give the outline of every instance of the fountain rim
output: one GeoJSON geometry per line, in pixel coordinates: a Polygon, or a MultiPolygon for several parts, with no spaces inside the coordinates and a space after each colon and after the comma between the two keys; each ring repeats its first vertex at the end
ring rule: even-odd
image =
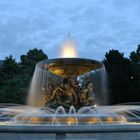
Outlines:
{"type": "Polygon", "coordinates": [[[103,63],[102,63],[99,61],[93,59],[81,58],[56,58],[52,59],[49,59],[43,60],[37,63],[37,67],[41,68],[45,70],[48,70],[53,73],[63,77],[68,77],[72,75],[75,76],[82,75],[88,72],[99,69],[103,67],[103,63]]]}
{"type": "Polygon", "coordinates": [[[75,57],[73,58],[70,57],[66,58],[54,58],[42,60],[40,61],[35,65],[40,66],[43,64],[49,64],[53,62],[60,61],[69,61],[67,60],[71,61],[69,60],[77,61],[81,61],[79,60],[83,61],[90,62],[98,65],[97,69],[102,68],[103,67],[103,63],[100,61],[93,59],[85,58],[75,57]]]}

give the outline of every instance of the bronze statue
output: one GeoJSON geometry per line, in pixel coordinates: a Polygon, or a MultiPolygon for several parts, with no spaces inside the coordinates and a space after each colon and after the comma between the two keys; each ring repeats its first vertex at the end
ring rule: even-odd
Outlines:
{"type": "Polygon", "coordinates": [[[83,87],[80,93],[80,103],[84,106],[90,106],[95,104],[95,97],[93,91],[93,87],[92,83],[88,83],[86,87],[83,87]]]}
{"type": "Polygon", "coordinates": [[[73,105],[74,106],[90,106],[95,104],[95,97],[93,91],[93,86],[91,82],[88,82],[88,84],[80,86],[79,82],[76,77],[71,78],[63,79],[63,81],[61,83],[54,87],[52,85],[52,81],[53,80],[49,79],[47,87],[45,90],[45,92],[46,92],[44,97],[43,100],[47,106],[53,107],[54,108],[61,105],[61,106],[65,106],[63,107],[68,108],[73,105]]]}

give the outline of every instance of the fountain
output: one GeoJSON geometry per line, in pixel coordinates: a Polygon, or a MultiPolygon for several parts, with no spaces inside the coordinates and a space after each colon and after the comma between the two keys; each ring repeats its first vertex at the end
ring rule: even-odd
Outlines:
{"type": "MultiPolygon", "coordinates": [[[[103,64],[98,61],[89,59],[77,58],[70,57],[68,52],[68,58],[62,58],[43,60],[37,64],[31,84],[29,95],[27,101],[28,105],[6,104],[0,104],[0,138],[3,139],[8,136],[14,135],[13,139],[56,139],[87,139],[91,138],[108,139],[118,139],[117,135],[121,134],[121,139],[127,138],[128,139],[133,139],[132,135],[136,138],[140,133],[140,128],[139,124],[140,120],[140,107],[135,105],[127,105],[105,106],[99,106],[98,95],[94,91],[95,88],[93,83],[94,79],[95,70],[99,71],[103,68],[103,64]],[[131,137],[129,137],[128,132],[131,132],[131,137]],[[4,132],[7,135],[3,135],[4,132]]],[[[77,55],[76,51],[74,49],[74,42],[70,40],[70,41],[64,43],[64,46],[73,52],[72,56],[77,55]]],[[[65,56],[66,53],[61,53],[65,56]]]]}

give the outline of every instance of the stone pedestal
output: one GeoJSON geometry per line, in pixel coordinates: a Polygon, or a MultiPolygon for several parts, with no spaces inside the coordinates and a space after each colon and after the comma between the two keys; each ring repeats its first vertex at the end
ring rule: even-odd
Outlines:
{"type": "Polygon", "coordinates": [[[140,138],[140,125],[96,125],[94,126],[0,126],[0,140],[126,140],[139,140],[140,138]]]}

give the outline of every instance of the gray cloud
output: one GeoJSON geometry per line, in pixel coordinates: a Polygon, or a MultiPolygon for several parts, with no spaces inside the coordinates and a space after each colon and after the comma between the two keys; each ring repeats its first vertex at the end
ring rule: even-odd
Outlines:
{"type": "Polygon", "coordinates": [[[140,10],[139,8],[140,4],[140,0],[105,0],[107,1],[99,0],[87,0],[85,1],[77,0],[73,2],[69,0],[53,0],[19,0],[0,0],[0,59],[2,59],[7,55],[11,54],[18,59],[20,55],[26,53],[29,49],[36,48],[41,48],[47,53],[50,58],[59,57],[59,45],[67,35],[70,32],[75,39],[78,45],[79,56],[82,57],[99,59],[100,61],[104,56],[105,52],[111,49],[118,49],[123,52],[124,52],[127,57],[131,51],[135,50],[137,46],[140,41],[140,10]]]}

